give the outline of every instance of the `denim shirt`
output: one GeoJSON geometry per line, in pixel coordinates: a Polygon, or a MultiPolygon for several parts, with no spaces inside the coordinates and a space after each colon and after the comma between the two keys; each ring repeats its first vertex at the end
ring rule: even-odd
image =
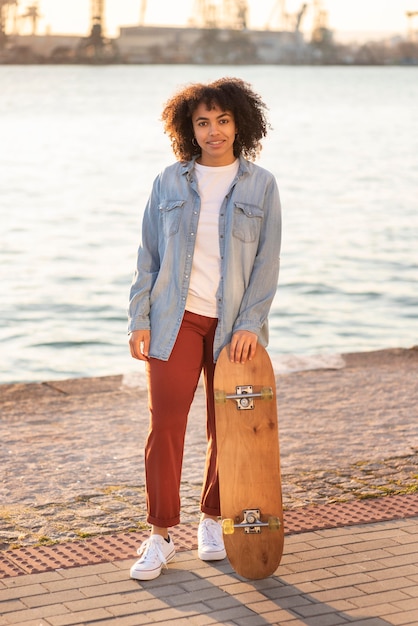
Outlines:
{"type": "MultiPolygon", "coordinates": [[[[216,296],[218,322],[214,342],[214,360],[216,361],[221,350],[230,340],[235,331],[246,330],[256,333],[261,344],[266,346],[268,342],[268,312],[277,289],[281,239],[281,212],[279,194],[274,175],[240,156],[238,172],[221,206],[219,217],[219,241],[221,261],[221,277],[216,296]]],[[[137,265],[130,292],[128,331],[151,329],[151,339],[149,356],[168,361],[182,322],[188,291],[201,202],[198,191],[193,159],[188,162],[177,162],[165,169],[155,180],[144,214],[142,226],[142,242],[138,250],[137,265]]]]}

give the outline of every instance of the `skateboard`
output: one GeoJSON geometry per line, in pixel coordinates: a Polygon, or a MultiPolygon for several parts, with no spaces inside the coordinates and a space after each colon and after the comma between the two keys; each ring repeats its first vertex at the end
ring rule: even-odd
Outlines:
{"type": "Polygon", "coordinates": [[[238,574],[249,579],[265,578],[272,574],[279,565],[283,550],[284,537],[277,410],[274,372],[267,352],[261,345],[257,345],[255,358],[244,364],[231,363],[229,359],[229,345],[223,349],[216,364],[214,380],[215,410],[221,516],[225,547],[230,564],[238,574]]]}

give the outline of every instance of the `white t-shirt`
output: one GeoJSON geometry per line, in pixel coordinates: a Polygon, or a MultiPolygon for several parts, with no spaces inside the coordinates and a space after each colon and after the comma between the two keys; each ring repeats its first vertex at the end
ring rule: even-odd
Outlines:
{"type": "Polygon", "coordinates": [[[186,306],[188,311],[209,317],[217,318],[216,294],[220,279],[221,263],[219,245],[219,213],[223,202],[238,171],[239,162],[237,158],[231,165],[216,167],[206,166],[196,163],[195,168],[198,184],[198,188],[201,201],[201,207],[196,239],[190,282],[186,306]]]}

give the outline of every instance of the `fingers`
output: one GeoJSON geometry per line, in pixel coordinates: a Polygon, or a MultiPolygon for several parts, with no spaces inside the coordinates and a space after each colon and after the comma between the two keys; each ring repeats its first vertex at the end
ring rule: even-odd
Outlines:
{"type": "Polygon", "coordinates": [[[245,330],[241,331],[238,331],[233,335],[230,346],[230,361],[232,362],[244,364],[249,360],[253,359],[255,355],[258,338],[257,334],[245,330]]]}
{"type": "Polygon", "coordinates": [[[129,342],[130,352],[132,357],[142,361],[148,361],[149,350],[150,342],[150,330],[138,330],[132,332],[129,337],[129,342]]]}

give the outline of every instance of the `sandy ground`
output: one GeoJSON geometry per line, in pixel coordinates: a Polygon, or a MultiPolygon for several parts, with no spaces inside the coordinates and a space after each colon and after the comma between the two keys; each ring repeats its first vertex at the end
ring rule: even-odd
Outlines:
{"type": "MultiPolygon", "coordinates": [[[[126,377],[122,376],[0,386],[0,547],[33,544],[40,541],[60,540],[142,527],[145,519],[143,447],[148,425],[147,398],[143,375],[126,377]]],[[[284,502],[285,508],[398,493],[409,493],[418,491],[418,348],[341,355],[327,359],[274,363],[277,385],[284,502]]],[[[204,393],[200,385],[189,417],[182,482],[182,521],[197,521],[200,489],[205,455],[204,393]]]]}

